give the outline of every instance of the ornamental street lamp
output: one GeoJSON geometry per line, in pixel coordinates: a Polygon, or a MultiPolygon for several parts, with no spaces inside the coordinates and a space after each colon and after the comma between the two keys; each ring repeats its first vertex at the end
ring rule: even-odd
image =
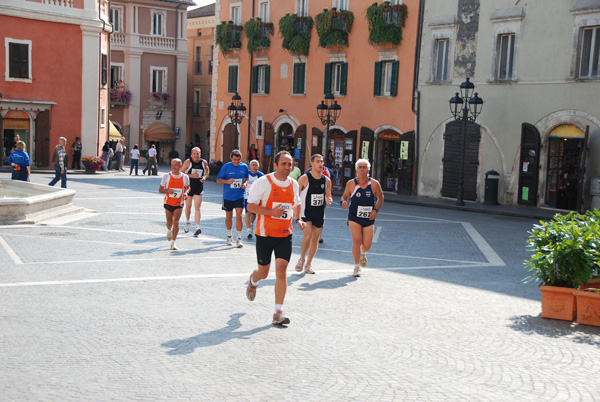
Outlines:
{"type": "Polygon", "coordinates": [[[325,100],[320,103],[317,107],[317,114],[322,124],[327,126],[326,131],[324,137],[324,142],[322,147],[323,153],[324,158],[327,158],[328,141],[329,135],[329,131],[330,125],[335,125],[335,124],[341,113],[342,108],[341,107],[334,98],[333,94],[327,93],[325,96],[325,100]]]}
{"type": "Polygon", "coordinates": [[[232,98],[232,103],[227,107],[228,115],[235,127],[237,140],[236,142],[238,149],[240,145],[239,140],[239,136],[238,125],[242,123],[243,116],[246,112],[246,108],[241,101],[242,99],[236,91],[236,94],[232,98]]]}
{"type": "Polygon", "coordinates": [[[473,94],[475,87],[468,77],[460,86],[460,94],[457,92],[449,101],[451,111],[456,121],[462,123],[461,128],[460,164],[459,165],[457,197],[456,205],[460,206],[464,205],[463,197],[464,189],[464,169],[465,143],[467,127],[467,122],[475,122],[476,118],[481,112],[484,103],[477,93],[473,94]]]}

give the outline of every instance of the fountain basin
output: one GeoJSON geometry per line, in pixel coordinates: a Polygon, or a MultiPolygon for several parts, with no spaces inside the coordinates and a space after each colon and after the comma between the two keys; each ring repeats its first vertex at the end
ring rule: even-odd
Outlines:
{"type": "Polygon", "coordinates": [[[74,190],[58,188],[32,183],[20,181],[15,181],[7,179],[0,179],[0,224],[14,224],[35,223],[41,220],[75,212],[83,211],[83,208],[76,208],[71,204],[76,193],[74,190]]]}

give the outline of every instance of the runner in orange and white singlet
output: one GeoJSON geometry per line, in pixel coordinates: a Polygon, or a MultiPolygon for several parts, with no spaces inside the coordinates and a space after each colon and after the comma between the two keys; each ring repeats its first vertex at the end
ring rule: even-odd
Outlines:
{"type": "Polygon", "coordinates": [[[289,324],[290,320],[284,315],[282,308],[287,288],[287,278],[286,271],[292,252],[292,225],[294,221],[302,231],[306,225],[301,219],[301,206],[298,183],[294,180],[288,177],[293,167],[293,160],[288,151],[281,151],[275,156],[274,163],[275,172],[262,177],[255,181],[251,187],[249,192],[247,208],[249,212],[257,214],[256,229],[256,250],[258,267],[250,276],[246,292],[247,297],[251,302],[255,298],[258,282],[268,277],[273,251],[275,255],[276,280],[275,285],[275,310],[272,321],[273,325],[289,324]]]}
{"type": "Polygon", "coordinates": [[[164,206],[166,215],[167,239],[170,243],[170,248],[177,251],[176,240],[179,229],[179,222],[183,209],[184,204],[190,184],[189,177],[185,174],[180,172],[182,161],[178,158],[174,158],[171,163],[172,171],[164,175],[159,186],[159,193],[165,194],[164,201],[164,206]]]}

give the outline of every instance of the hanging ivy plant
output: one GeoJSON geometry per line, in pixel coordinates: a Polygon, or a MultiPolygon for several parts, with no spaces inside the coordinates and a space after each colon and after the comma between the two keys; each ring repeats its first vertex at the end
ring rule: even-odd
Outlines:
{"type": "Polygon", "coordinates": [[[273,23],[262,22],[259,18],[251,18],[244,26],[245,34],[248,40],[247,45],[247,49],[251,54],[262,48],[269,48],[271,43],[270,36],[274,34],[274,27],[273,23]]]}
{"type": "Polygon", "coordinates": [[[314,23],[312,17],[300,17],[295,14],[291,15],[287,14],[279,20],[279,28],[283,41],[282,46],[293,54],[307,56],[309,51],[312,27],[314,23]]]}
{"type": "Polygon", "coordinates": [[[324,11],[316,16],[316,27],[319,38],[319,46],[325,48],[329,48],[335,45],[339,47],[348,46],[348,36],[351,30],[354,19],[354,14],[349,11],[337,11],[336,7],[330,10],[325,7],[324,11]]]}
{"type": "Polygon", "coordinates": [[[374,3],[367,9],[366,16],[369,26],[369,43],[372,45],[381,45],[389,43],[395,46],[399,45],[403,39],[402,34],[402,29],[405,25],[405,21],[407,16],[407,7],[405,4],[397,5],[391,5],[389,1],[385,1],[381,4],[374,3]]]}
{"type": "Polygon", "coordinates": [[[241,48],[241,32],[243,27],[238,25],[234,25],[232,21],[227,22],[223,22],[217,26],[216,33],[215,42],[220,48],[224,56],[232,50],[241,48]]]}

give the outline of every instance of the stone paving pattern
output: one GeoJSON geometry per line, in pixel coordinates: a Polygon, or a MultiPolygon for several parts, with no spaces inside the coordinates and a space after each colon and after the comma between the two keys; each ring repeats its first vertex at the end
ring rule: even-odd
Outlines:
{"type": "MultiPolygon", "coordinates": [[[[287,328],[272,327],[274,275],[260,283],[255,302],[245,300],[246,279],[255,266],[254,241],[246,241],[243,249],[225,247],[224,213],[220,209],[220,185],[207,182],[202,221],[203,234],[197,239],[181,233],[178,251],[168,251],[158,177],[135,177],[115,173],[91,176],[71,175],[68,187],[78,190],[74,203],[89,210],[85,217],[69,217],[32,226],[0,227],[0,236],[20,259],[19,264],[0,246],[0,339],[0,401],[164,400],[291,401],[387,401],[404,400],[443,401],[591,401],[600,399],[600,328],[540,318],[540,291],[520,282],[525,275],[525,239],[535,220],[385,203],[376,227],[381,228],[362,278],[352,278],[351,243],[343,212],[336,204],[328,209],[323,244],[313,265],[317,275],[298,274],[292,269],[299,254],[300,235],[296,234],[284,309],[292,321],[287,328]],[[467,228],[473,227],[503,262],[494,265],[467,228]]],[[[50,175],[32,175],[34,182],[49,182],[50,175]]]]}

